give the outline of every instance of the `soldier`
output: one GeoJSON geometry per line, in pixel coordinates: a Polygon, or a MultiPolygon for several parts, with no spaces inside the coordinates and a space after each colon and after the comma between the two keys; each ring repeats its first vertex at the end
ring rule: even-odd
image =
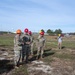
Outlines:
{"type": "Polygon", "coordinates": [[[44,32],[42,31],[41,31],[39,36],[38,37],[37,41],[38,39],[38,49],[37,54],[37,58],[38,60],[38,56],[40,53],[41,50],[41,60],[43,57],[43,55],[45,44],[44,32]]]}
{"type": "Polygon", "coordinates": [[[22,41],[20,37],[21,37],[21,30],[19,28],[16,32],[16,36],[14,38],[14,60],[15,68],[18,68],[21,56],[22,45],[22,41]]]}
{"type": "Polygon", "coordinates": [[[28,34],[29,29],[28,31],[27,27],[24,31],[25,34],[22,36],[23,43],[24,43],[22,51],[22,60],[23,62],[26,61],[24,62],[28,63],[28,59],[30,51],[30,36],[28,34]],[[24,59],[26,55],[26,59],[25,61],[24,59]]]}
{"type": "Polygon", "coordinates": [[[62,38],[60,33],[58,36],[58,48],[61,49],[62,42],[62,38]]]}
{"type": "Polygon", "coordinates": [[[32,35],[32,33],[33,32],[29,31],[30,41],[31,42],[30,45],[30,54],[33,55],[33,51],[34,47],[33,49],[34,43],[34,39],[32,35]]]}

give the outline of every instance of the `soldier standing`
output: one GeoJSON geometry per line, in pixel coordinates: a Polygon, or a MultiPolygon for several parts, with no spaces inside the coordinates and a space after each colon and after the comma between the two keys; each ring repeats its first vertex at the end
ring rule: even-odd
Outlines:
{"type": "Polygon", "coordinates": [[[23,62],[26,61],[24,62],[28,63],[28,59],[30,52],[30,36],[28,34],[29,30],[26,28],[24,31],[25,34],[22,36],[22,39],[24,44],[22,50],[22,60],[23,62]],[[26,55],[26,59],[25,61],[24,59],[26,55]]]}
{"type": "Polygon", "coordinates": [[[16,36],[14,38],[14,60],[15,68],[18,68],[21,56],[22,46],[21,34],[21,30],[19,28],[16,32],[16,36]]]}
{"type": "Polygon", "coordinates": [[[40,57],[42,60],[43,56],[43,55],[45,44],[44,32],[42,31],[41,31],[39,36],[38,37],[37,41],[38,39],[38,47],[37,56],[37,60],[41,50],[41,57],[40,57]]]}
{"type": "Polygon", "coordinates": [[[33,32],[29,31],[30,41],[30,54],[33,55],[33,50],[34,48],[33,49],[34,43],[34,39],[32,35],[32,33],[33,32]]]}

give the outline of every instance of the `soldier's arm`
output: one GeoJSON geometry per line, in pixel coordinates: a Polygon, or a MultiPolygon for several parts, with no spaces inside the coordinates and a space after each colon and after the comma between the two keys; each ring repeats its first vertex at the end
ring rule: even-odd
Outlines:
{"type": "Polygon", "coordinates": [[[16,42],[18,46],[21,46],[22,45],[22,41],[21,41],[19,36],[16,37],[16,42]]]}
{"type": "Polygon", "coordinates": [[[46,43],[46,39],[44,39],[44,40],[44,48],[46,44],[45,43],[46,43]]]}

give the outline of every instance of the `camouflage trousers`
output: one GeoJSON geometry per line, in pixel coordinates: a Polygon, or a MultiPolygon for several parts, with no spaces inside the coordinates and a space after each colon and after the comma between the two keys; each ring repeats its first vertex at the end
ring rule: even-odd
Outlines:
{"type": "Polygon", "coordinates": [[[37,51],[37,57],[39,54],[41,54],[41,59],[43,55],[43,52],[44,52],[44,47],[42,46],[41,47],[38,47],[38,51],[37,51]],[[40,53],[41,52],[41,53],[40,53]]]}
{"type": "Polygon", "coordinates": [[[20,49],[21,50],[17,50],[15,47],[14,49],[14,63],[15,65],[19,65],[21,58],[22,50],[20,49]],[[16,49],[16,50],[15,51],[15,49],[16,49]]]}
{"type": "Polygon", "coordinates": [[[30,53],[33,55],[34,44],[32,42],[30,49],[30,53]]]}

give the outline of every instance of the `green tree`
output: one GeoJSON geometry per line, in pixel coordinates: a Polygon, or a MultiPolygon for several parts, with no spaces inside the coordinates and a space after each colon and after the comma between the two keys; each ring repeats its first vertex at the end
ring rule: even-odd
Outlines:
{"type": "Polygon", "coordinates": [[[53,30],[49,29],[47,30],[47,34],[52,35],[54,34],[53,30]]]}
{"type": "Polygon", "coordinates": [[[41,31],[45,32],[44,29],[41,29],[41,31]]]}
{"type": "Polygon", "coordinates": [[[60,29],[56,29],[54,33],[57,34],[61,34],[62,32],[62,30],[60,29]]]}

